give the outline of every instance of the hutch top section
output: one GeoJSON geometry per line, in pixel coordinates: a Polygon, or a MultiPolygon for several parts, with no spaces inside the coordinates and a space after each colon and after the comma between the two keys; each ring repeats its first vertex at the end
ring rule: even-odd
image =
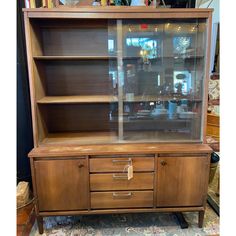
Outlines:
{"type": "Polygon", "coordinates": [[[140,6],[136,7],[124,6],[96,7],[92,7],[80,6],[82,7],[69,8],[65,7],[55,8],[47,9],[49,8],[26,8],[22,10],[27,14],[27,16],[31,18],[98,18],[109,19],[142,18],[173,18],[171,19],[180,18],[210,18],[213,9],[206,8],[208,9],[200,8],[184,8],[186,9],[170,8],[166,9],[164,8],[144,7],[140,6]]]}
{"type": "Polygon", "coordinates": [[[211,28],[211,9],[161,9],[149,7],[79,7],[81,8],[31,9],[24,9],[27,52],[31,97],[34,139],[35,147],[49,145],[67,145],[125,143],[174,142],[185,142],[204,143],[206,124],[207,98],[209,69],[209,60],[211,28]]]}

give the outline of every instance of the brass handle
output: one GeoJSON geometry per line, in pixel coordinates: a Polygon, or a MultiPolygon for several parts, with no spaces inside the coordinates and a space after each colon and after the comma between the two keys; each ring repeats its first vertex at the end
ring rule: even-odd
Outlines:
{"type": "Polygon", "coordinates": [[[126,174],[113,174],[113,179],[123,179],[128,180],[128,175],[126,174]]]}
{"type": "Polygon", "coordinates": [[[162,162],[160,162],[162,166],[168,165],[167,164],[167,162],[163,160],[160,161],[162,162]]]}
{"type": "Polygon", "coordinates": [[[115,198],[125,198],[133,196],[132,195],[132,193],[131,192],[127,193],[115,193],[114,191],[113,196],[115,198]]]}
{"type": "Polygon", "coordinates": [[[129,159],[113,159],[112,161],[114,164],[117,163],[127,162],[131,162],[132,161],[130,157],[129,159]]]}
{"type": "Polygon", "coordinates": [[[80,168],[84,167],[84,164],[79,163],[78,166],[80,168]]]}

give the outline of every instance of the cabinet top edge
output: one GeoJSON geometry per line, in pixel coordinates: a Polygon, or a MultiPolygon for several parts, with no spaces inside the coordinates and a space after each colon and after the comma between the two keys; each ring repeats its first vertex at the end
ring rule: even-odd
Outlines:
{"type": "Polygon", "coordinates": [[[175,153],[191,153],[208,154],[212,152],[212,149],[206,144],[141,144],[137,145],[131,144],[106,144],[104,145],[93,145],[71,146],[43,146],[34,148],[28,155],[30,157],[70,157],[82,155],[111,155],[132,154],[152,154],[175,153]]]}
{"type": "Polygon", "coordinates": [[[99,6],[95,7],[89,6],[91,7],[85,6],[75,7],[71,7],[71,8],[63,6],[64,7],[54,8],[22,8],[23,12],[40,12],[45,13],[43,12],[50,13],[48,12],[55,13],[66,13],[64,12],[71,13],[87,13],[85,12],[92,13],[183,13],[187,12],[202,13],[210,13],[214,10],[211,8],[163,8],[145,7],[141,6],[137,7],[124,6],[100,7],[99,6]]]}

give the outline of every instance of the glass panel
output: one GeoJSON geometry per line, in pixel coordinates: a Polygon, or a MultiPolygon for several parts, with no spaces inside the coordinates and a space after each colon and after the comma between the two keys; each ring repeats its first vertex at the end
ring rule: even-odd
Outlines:
{"type": "Polygon", "coordinates": [[[123,20],[122,34],[122,50],[124,79],[121,93],[123,100],[122,106],[123,136],[119,138],[125,141],[201,141],[201,116],[202,110],[204,67],[205,59],[204,54],[205,50],[206,30],[206,25],[205,21],[196,19],[174,21],[168,20],[123,20]]]}
{"type": "Polygon", "coordinates": [[[110,133],[115,132],[115,139],[111,140],[111,142],[117,142],[118,140],[118,83],[117,62],[117,25],[116,20],[108,20],[108,49],[107,47],[109,60],[108,59],[109,69],[109,80],[112,85],[112,89],[111,93],[113,96],[113,102],[109,105],[110,107],[108,116],[110,127],[110,133]]]}

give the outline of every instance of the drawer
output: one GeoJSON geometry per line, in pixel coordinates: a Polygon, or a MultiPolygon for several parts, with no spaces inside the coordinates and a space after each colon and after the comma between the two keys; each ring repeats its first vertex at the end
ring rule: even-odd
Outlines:
{"type": "Polygon", "coordinates": [[[207,128],[207,135],[219,137],[220,131],[219,132],[219,127],[215,126],[212,126],[208,125],[207,128]]]}
{"type": "Polygon", "coordinates": [[[213,124],[219,126],[219,116],[213,115],[208,114],[207,117],[207,124],[213,124]]]}
{"type": "Polygon", "coordinates": [[[122,172],[124,171],[126,166],[132,162],[134,172],[143,171],[154,171],[154,157],[109,157],[107,158],[92,158],[89,160],[90,166],[90,172],[122,172]]]}
{"type": "Polygon", "coordinates": [[[119,190],[138,190],[153,189],[154,175],[154,173],[150,172],[152,173],[135,173],[133,174],[133,178],[129,180],[128,179],[127,173],[103,174],[90,174],[90,190],[92,191],[119,190]]]}
{"type": "Polygon", "coordinates": [[[153,191],[123,191],[119,192],[115,191],[117,192],[92,192],[91,195],[91,208],[93,209],[97,209],[128,208],[132,208],[149,207],[153,207],[153,191]]]}

